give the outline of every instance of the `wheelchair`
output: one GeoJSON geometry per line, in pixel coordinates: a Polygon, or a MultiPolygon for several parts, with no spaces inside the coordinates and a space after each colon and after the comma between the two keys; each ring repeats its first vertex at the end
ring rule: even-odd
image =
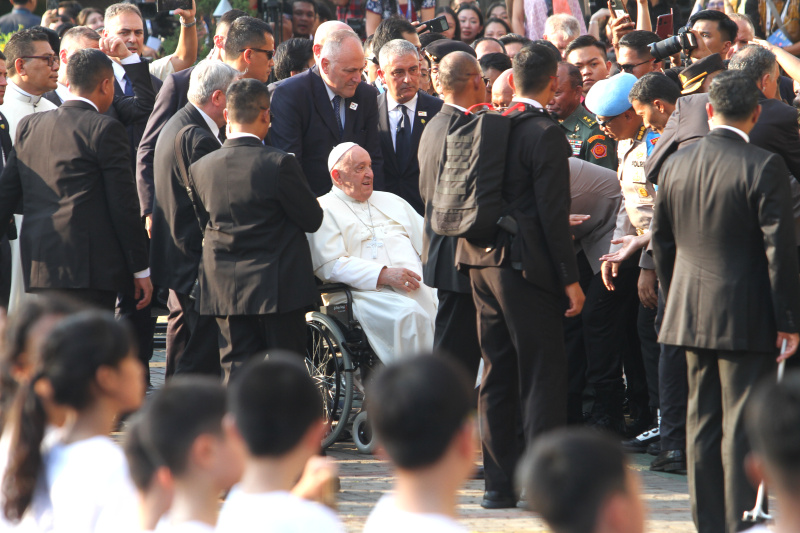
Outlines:
{"type": "Polygon", "coordinates": [[[364,385],[381,363],[369,344],[363,330],[353,314],[353,299],[351,289],[346,285],[337,283],[319,285],[320,296],[343,292],[347,298],[344,302],[331,305],[322,305],[319,310],[306,313],[307,337],[306,365],[322,396],[322,407],[328,430],[322,441],[323,450],[344,437],[349,429],[353,442],[360,453],[371,454],[377,446],[363,406],[364,396],[364,385]]]}

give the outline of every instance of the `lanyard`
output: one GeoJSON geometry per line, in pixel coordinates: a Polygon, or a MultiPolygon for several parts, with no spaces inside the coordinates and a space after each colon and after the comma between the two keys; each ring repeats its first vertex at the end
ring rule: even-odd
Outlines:
{"type": "Polygon", "coordinates": [[[791,0],[785,0],[785,4],[780,16],[780,19],[775,19],[773,14],[778,12],[777,8],[774,3],[774,0],[767,0],[767,18],[769,21],[769,34],[773,33],[776,24],[781,29],[783,29],[785,19],[788,13],[788,10],[791,0]]]}

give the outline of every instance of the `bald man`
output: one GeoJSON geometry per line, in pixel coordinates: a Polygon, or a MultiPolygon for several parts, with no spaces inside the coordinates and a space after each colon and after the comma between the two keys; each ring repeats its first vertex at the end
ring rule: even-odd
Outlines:
{"type": "Polygon", "coordinates": [[[495,81],[492,86],[492,103],[495,109],[499,111],[505,111],[510,104],[514,96],[514,92],[513,88],[509,82],[512,73],[512,69],[508,69],[502,73],[495,81]]]}
{"type": "MultiPolygon", "coordinates": [[[[332,187],[326,163],[327,156],[335,145],[345,142],[354,142],[367,150],[371,158],[375,190],[384,190],[383,160],[379,141],[377,91],[370,85],[362,81],[365,59],[360,39],[350,28],[328,32],[323,44],[317,53],[318,42],[314,45],[316,65],[312,69],[288,79],[274,90],[271,108],[274,120],[270,135],[273,146],[293,154],[299,160],[310,185],[317,197],[326,194],[332,187]]],[[[333,22],[319,26],[326,33],[329,27],[322,27],[333,22]]]]}

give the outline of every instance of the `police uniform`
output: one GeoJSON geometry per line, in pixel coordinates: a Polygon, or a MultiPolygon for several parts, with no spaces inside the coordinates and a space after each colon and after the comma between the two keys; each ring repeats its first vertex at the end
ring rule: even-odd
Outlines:
{"type": "Polygon", "coordinates": [[[599,165],[612,170],[617,170],[618,163],[615,142],[602,132],[595,116],[586,109],[583,105],[579,104],[573,113],[559,123],[566,133],[574,156],[586,161],[599,165]]]}

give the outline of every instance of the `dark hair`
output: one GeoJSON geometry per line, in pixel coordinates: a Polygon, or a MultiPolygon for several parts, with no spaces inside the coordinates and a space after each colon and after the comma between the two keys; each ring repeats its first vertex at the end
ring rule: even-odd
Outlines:
{"type": "MultiPolygon", "coordinates": [[[[420,39],[421,45],[423,49],[433,42],[440,40],[447,39],[447,37],[440,33],[426,33],[419,35],[420,39]]],[[[421,56],[425,56],[425,54],[421,54],[421,56]]]]}
{"type": "Polygon", "coordinates": [[[513,33],[509,25],[503,20],[499,18],[493,17],[487,20],[484,28],[490,24],[495,23],[497,23],[503,25],[506,31],[506,35],[507,34],[513,33]]]}
{"type": "Polygon", "coordinates": [[[2,51],[0,51],[0,60],[6,61],[4,60],[6,60],[6,56],[4,55],[2,51]]]}
{"type": "MultiPolygon", "coordinates": [[[[456,20],[458,14],[463,11],[470,10],[476,13],[478,17],[480,26],[484,26],[484,18],[483,14],[478,5],[474,4],[467,3],[460,5],[456,12],[456,20]]],[[[479,35],[480,36],[482,35],[482,31],[479,35]]]]}
{"type": "Polygon", "coordinates": [[[558,53],[543,45],[533,44],[523,47],[513,60],[513,76],[518,95],[528,95],[542,91],[550,82],[552,76],[557,76],[557,67],[560,60],[558,53]]]}
{"type": "Polygon", "coordinates": [[[125,437],[123,443],[123,449],[131,478],[135,487],[142,492],[146,491],[150,486],[154,476],[160,465],[158,460],[154,458],[145,443],[143,434],[144,430],[142,416],[138,413],[127,425],[125,437]]]}
{"type": "Polygon", "coordinates": [[[579,68],[572,64],[567,62],[563,61],[559,63],[559,67],[564,67],[567,71],[567,75],[571,83],[573,88],[582,87],[583,83],[582,75],[579,68]]]}
{"type": "Polygon", "coordinates": [[[776,482],[785,490],[793,494],[800,492],[800,373],[792,370],[779,384],[767,379],[757,387],[750,398],[745,411],[745,426],[747,435],[754,451],[766,462],[771,474],[777,476],[776,482]]]}
{"type": "Polygon", "coordinates": [[[638,57],[642,58],[651,57],[649,49],[649,45],[661,40],[655,32],[640,30],[635,30],[623,36],[619,42],[619,46],[628,48],[634,51],[638,57]]]}
{"type": "Polygon", "coordinates": [[[754,80],[743,72],[735,70],[728,70],[717,75],[712,82],[709,92],[709,101],[713,107],[715,113],[731,120],[742,120],[750,117],[758,105],[759,91],[754,80]]]}
{"type": "Polygon", "coordinates": [[[226,411],[226,391],[217,379],[206,376],[177,376],[169,381],[164,387],[152,397],[143,414],[143,439],[146,446],[158,461],[169,469],[174,476],[181,476],[186,472],[190,450],[196,439],[203,434],[222,435],[222,420],[226,411]]]}
{"type": "Polygon", "coordinates": [[[628,98],[630,102],[637,101],[643,104],[650,105],[657,99],[673,104],[681,97],[681,92],[679,87],[669,78],[665,74],[658,72],[653,72],[645,75],[635,83],[630,92],[628,98]]]}
{"type": "MultiPolygon", "coordinates": [[[[79,312],[60,321],[52,330],[42,345],[40,366],[37,373],[27,386],[19,389],[12,414],[18,427],[12,438],[7,471],[2,481],[2,493],[5,499],[3,510],[8,520],[19,521],[31,503],[37,478],[42,467],[41,445],[47,418],[41,400],[33,389],[39,380],[46,379],[51,388],[54,403],[81,411],[93,404],[92,388],[98,369],[104,366],[116,366],[133,351],[135,343],[127,321],[117,321],[111,313],[91,310],[79,312]]],[[[83,50],[71,56],[70,65],[80,52],[95,52],[105,56],[100,50],[83,50]]]]}
{"type": "Polygon", "coordinates": [[[482,71],[485,71],[490,68],[494,69],[502,73],[506,70],[512,68],[512,61],[508,56],[502,53],[491,53],[483,56],[478,60],[482,71]]]}
{"type": "Polygon", "coordinates": [[[248,16],[246,12],[238,9],[231,9],[220,17],[219,21],[216,26],[222,25],[226,25],[230,26],[234,21],[244,16],[248,16]]]}
{"type": "Polygon", "coordinates": [[[403,35],[409,33],[416,33],[414,26],[404,18],[398,15],[394,15],[381,21],[377,27],[373,36],[373,55],[378,59],[380,50],[384,45],[393,40],[398,39],[404,39],[403,35]]]}
{"type": "Polygon", "coordinates": [[[252,363],[235,376],[229,388],[229,409],[234,415],[237,427],[243,438],[251,455],[259,457],[284,455],[296,447],[312,425],[322,419],[322,399],[317,387],[307,371],[301,357],[295,354],[276,356],[271,353],[269,360],[252,363]]]}
{"type": "Polygon", "coordinates": [[[311,40],[304,38],[291,38],[279,44],[275,53],[273,70],[278,81],[290,77],[292,71],[298,72],[306,69],[309,61],[313,56],[313,44],[311,40]]]}
{"type": "Polygon", "coordinates": [[[552,42],[545,39],[537,39],[528,44],[534,44],[546,46],[556,53],[561,57],[561,53],[558,49],[555,44],[552,43],[552,42]]]}
{"type": "Polygon", "coordinates": [[[626,457],[620,444],[607,435],[587,429],[564,428],[555,430],[540,437],[536,440],[520,462],[517,471],[517,483],[525,492],[525,499],[529,509],[541,515],[551,529],[557,533],[566,533],[594,531],[601,507],[608,497],[616,493],[626,493],[626,457]]]}
{"type": "Polygon", "coordinates": [[[367,394],[367,410],[375,432],[390,458],[400,468],[410,470],[426,467],[440,460],[469,415],[471,404],[472,385],[464,369],[447,356],[421,355],[386,366],[369,386],[367,394]]]}
{"type": "Polygon", "coordinates": [[[81,4],[73,0],[63,0],[58,3],[58,9],[64,9],[66,13],[72,20],[72,22],[76,22],[79,15],[82,10],[81,4]]]}
{"type": "MultiPolygon", "coordinates": [[[[8,60],[7,69],[10,76],[16,74],[15,65],[16,59],[25,56],[29,56],[34,54],[34,42],[49,42],[48,35],[43,32],[35,31],[29,29],[18,32],[12,35],[4,47],[4,52],[8,60]]],[[[58,49],[53,49],[56,54],[58,49]]]]}
{"type": "MultiPolygon", "coordinates": [[[[455,30],[453,40],[461,40],[460,31],[460,23],[457,16],[455,11],[451,8],[447,6],[441,6],[436,9],[435,14],[437,17],[445,13],[449,14],[454,20],[455,30]]],[[[422,34],[420,37],[421,39],[426,34],[422,34]]]]}
{"type": "Polygon", "coordinates": [[[317,14],[318,10],[318,6],[314,0],[292,0],[290,6],[293,12],[294,5],[297,3],[306,3],[312,5],[315,14],[317,14]]]}
{"type": "Polygon", "coordinates": [[[498,40],[494,38],[488,37],[480,37],[474,41],[470,46],[474,49],[476,49],[478,44],[485,41],[494,42],[498,44],[501,48],[503,54],[506,55],[506,50],[504,45],[498,40]]]}
{"type": "Polygon", "coordinates": [[[575,50],[593,46],[600,50],[604,61],[608,60],[606,48],[604,44],[592,36],[587,34],[588,35],[582,35],[573,40],[567,47],[565,51],[564,57],[568,57],[571,52],[575,50]]]}
{"type": "Polygon", "coordinates": [[[335,19],[335,18],[331,10],[326,3],[322,2],[315,5],[316,8],[317,16],[321,23],[335,19]]]}
{"type": "MultiPolygon", "coordinates": [[[[507,12],[507,7],[505,2],[501,0],[502,1],[496,1],[491,3],[488,7],[486,11],[486,17],[490,22],[492,18],[494,18],[491,14],[494,9],[498,7],[503,7],[507,12]]],[[[488,20],[487,23],[488,25],[488,20]]]]}
{"type": "Polygon", "coordinates": [[[64,21],[61,25],[57,26],[56,32],[59,37],[59,39],[62,38],[65,33],[71,29],[78,27],[73,23],[64,21]]]}
{"type": "Polygon", "coordinates": [[[85,93],[91,93],[101,84],[104,79],[113,78],[113,69],[111,60],[104,53],[97,49],[84,49],[76,51],[71,57],[67,65],[67,78],[69,82],[69,86],[75,90],[76,94],[85,93]]]}
{"type": "Polygon", "coordinates": [[[270,103],[269,92],[265,83],[252,79],[241,79],[231,83],[226,92],[228,119],[230,123],[243,124],[252,124],[257,118],[260,113],[270,108],[270,103]]]}
{"type": "Polygon", "coordinates": [[[263,20],[248,16],[243,16],[235,20],[231,25],[227,36],[224,50],[226,58],[236,58],[240,56],[243,49],[254,47],[261,47],[266,45],[265,34],[273,35],[273,32],[269,25],[263,20]]]}
{"type": "Polygon", "coordinates": [[[699,11],[690,17],[687,26],[691,28],[697,21],[704,20],[716,21],[718,24],[718,28],[724,40],[733,43],[736,39],[738,31],[738,27],[734,21],[723,12],[719,11],[706,9],[699,11]]]}
{"type": "Polygon", "coordinates": [[[749,45],[738,51],[731,59],[728,65],[728,69],[739,71],[751,78],[754,82],[759,83],[764,75],[774,73],[777,62],[775,54],[765,48],[755,45],[749,45]]]}
{"type": "Polygon", "coordinates": [[[60,39],[59,35],[56,31],[46,27],[40,26],[34,26],[22,31],[30,31],[43,33],[47,38],[47,40],[51,46],[51,47],[57,54],[60,49],[60,39]]]}
{"type": "Polygon", "coordinates": [[[85,26],[90,15],[97,13],[96,14],[104,15],[104,13],[98,9],[93,7],[88,7],[82,9],[77,16],[76,21],[79,26],[85,26]]]}
{"type": "Polygon", "coordinates": [[[524,46],[533,42],[526,37],[520,35],[515,33],[510,33],[503,36],[498,39],[504,46],[510,44],[521,44],[524,46]]]}

